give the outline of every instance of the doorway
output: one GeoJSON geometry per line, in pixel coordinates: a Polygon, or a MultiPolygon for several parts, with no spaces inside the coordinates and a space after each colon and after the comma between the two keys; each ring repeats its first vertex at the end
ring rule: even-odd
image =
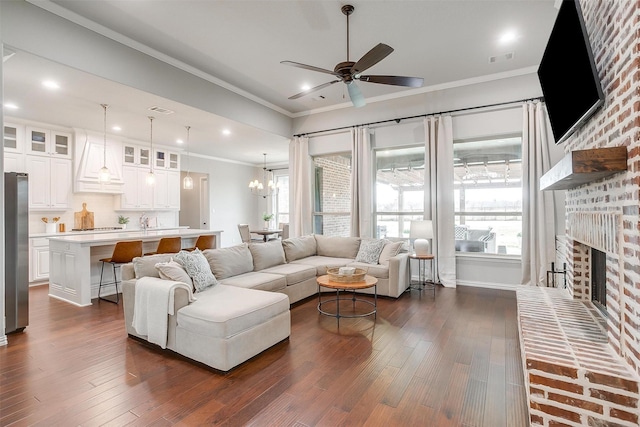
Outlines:
{"type": "MultiPolygon", "coordinates": [[[[189,172],[194,184],[192,190],[185,190],[181,185],[180,197],[179,226],[187,226],[194,229],[210,229],[209,208],[209,197],[208,174],[189,172]]],[[[181,172],[181,183],[186,175],[186,172],[181,172]]]]}

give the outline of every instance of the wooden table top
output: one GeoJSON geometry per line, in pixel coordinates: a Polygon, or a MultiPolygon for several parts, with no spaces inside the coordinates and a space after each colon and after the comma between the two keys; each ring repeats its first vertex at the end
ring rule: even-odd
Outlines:
{"type": "Polygon", "coordinates": [[[366,275],[365,274],[364,281],[347,283],[343,282],[337,282],[331,281],[329,275],[323,275],[317,278],[317,283],[321,286],[334,289],[345,289],[349,290],[358,289],[363,289],[372,287],[377,284],[378,279],[372,276],[366,275]]]}
{"type": "Polygon", "coordinates": [[[434,255],[432,254],[422,255],[418,255],[414,253],[408,254],[409,258],[416,259],[422,259],[427,260],[434,259],[434,255]]]}

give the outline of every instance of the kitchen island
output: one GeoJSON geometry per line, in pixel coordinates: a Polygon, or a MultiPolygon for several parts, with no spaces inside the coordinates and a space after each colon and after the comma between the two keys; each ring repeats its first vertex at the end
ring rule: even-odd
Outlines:
{"type": "MultiPolygon", "coordinates": [[[[154,230],[149,229],[112,233],[86,233],[62,236],[49,237],[49,261],[50,267],[49,290],[49,296],[80,306],[90,306],[92,298],[97,298],[101,266],[100,259],[110,257],[117,241],[143,240],[143,253],[155,251],[159,240],[164,237],[182,237],[182,248],[193,247],[198,236],[203,235],[215,235],[216,247],[219,247],[222,230],[184,229],[154,230]]],[[[112,282],[110,269],[105,269],[105,279],[112,282]]],[[[115,287],[111,285],[111,293],[115,293],[115,287]]]]}

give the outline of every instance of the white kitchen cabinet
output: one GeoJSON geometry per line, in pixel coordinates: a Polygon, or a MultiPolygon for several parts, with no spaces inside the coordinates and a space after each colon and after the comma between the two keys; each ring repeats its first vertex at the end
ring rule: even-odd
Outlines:
{"type": "Polygon", "coordinates": [[[24,153],[24,126],[8,123],[4,123],[3,144],[5,153],[9,152],[18,153],[24,153]]]}
{"type": "Polygon", "coordinates": [[[5,123],[4,128],[3,140],[4,146],[4,172],[26,172],[25,167],[24,142],[24,126],[5,123]]]}
{"type": "Polygon", "coordinates": [[[29,282],[36,282],[50,279],[49,278],[49,242],[47,238],[30,238],[30,259],[29,282]]]}
{"type": "Polygon", "coordinates": [[[20,153],[9,152],[5,151],[4,154],[4,172],[26,172],[25,165],[25,155],[20,153]]]}
{"type": "Polygon", "coordinates": [[[70,159],[72,158],[71,134],[52,130],[44,128],[39,128],[28,126],[26,128],[26,150],[27,154],[47,156],[53,156],[70,159]]]}
{"type": "Polygon", "coordinates": [[[168,210],[180,209],[180,174],[178,171],[164,170],[155,170],[154,173],[156,176],[156,182],[154,188],[154,209],[170,209],[168,210]]]}
{"type": "Polygon", "coordinates": [[[123,191],[119,199],[119,204],[115,209],[124,210],[140,210],[153,208],[153,197],[154,191],[146,183],[146,177],[148,173],[148,169],[134,166],[123,166],[123,178],[124,182],[123,191]]]}
{"type": "Polygon", "coordinates": [[[149,167],[151,159],[150,153],[150,149],[143,147],[125,143],[123,146],[123,165],[149,167]]]}
{"type": "Polygon", "coordinates": [[[71,204],[72,184],[72,162],[68,159],[28,155],[26,158],[26,171],[29,176],[29,210],[62,210],[69,209],[71,204]]]}
{"type": "Polygon", "coordinates": [[[180,170],[179,159],[179,154],[177,153],[164,150],[155,150],[154,157],[154,169],[166,169],[171,170],[178,171],[180,170]]]}

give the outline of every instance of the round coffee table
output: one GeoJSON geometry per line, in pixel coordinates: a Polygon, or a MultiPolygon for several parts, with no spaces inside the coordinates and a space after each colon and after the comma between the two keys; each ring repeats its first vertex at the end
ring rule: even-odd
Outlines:
{"type": "Polygon", "coordinates": [[[372,276],[365,275],[364,280],[359,282],[354,282],[348,283],[331,281],[330,275],[323,275],[317,278],[318,290],[318,311],[324,315],[336,317],[339,323],[340,317],[350,318],[372,316],[376,317],[377,309],[377,285],[378,279],[372,276]],[[348,301],[352,301],[354,308],[357,301],[358,302],[370,305],[373,309],[369,312],[358,314],[340,314],[340,301],[348,301]],[[356,298],[356,290],[366,289],[374,287],[374,298],[373,302],[360,298],[356,298]],[[335,289],[337,297],[323,301],[321,295],[321,287],[335,289]],[[336,302],[336,312],[327,312],[322,309],[323,303],[336,302]],[[340,291],[352,291],[352,298],[340,298],[340,291]]]}

